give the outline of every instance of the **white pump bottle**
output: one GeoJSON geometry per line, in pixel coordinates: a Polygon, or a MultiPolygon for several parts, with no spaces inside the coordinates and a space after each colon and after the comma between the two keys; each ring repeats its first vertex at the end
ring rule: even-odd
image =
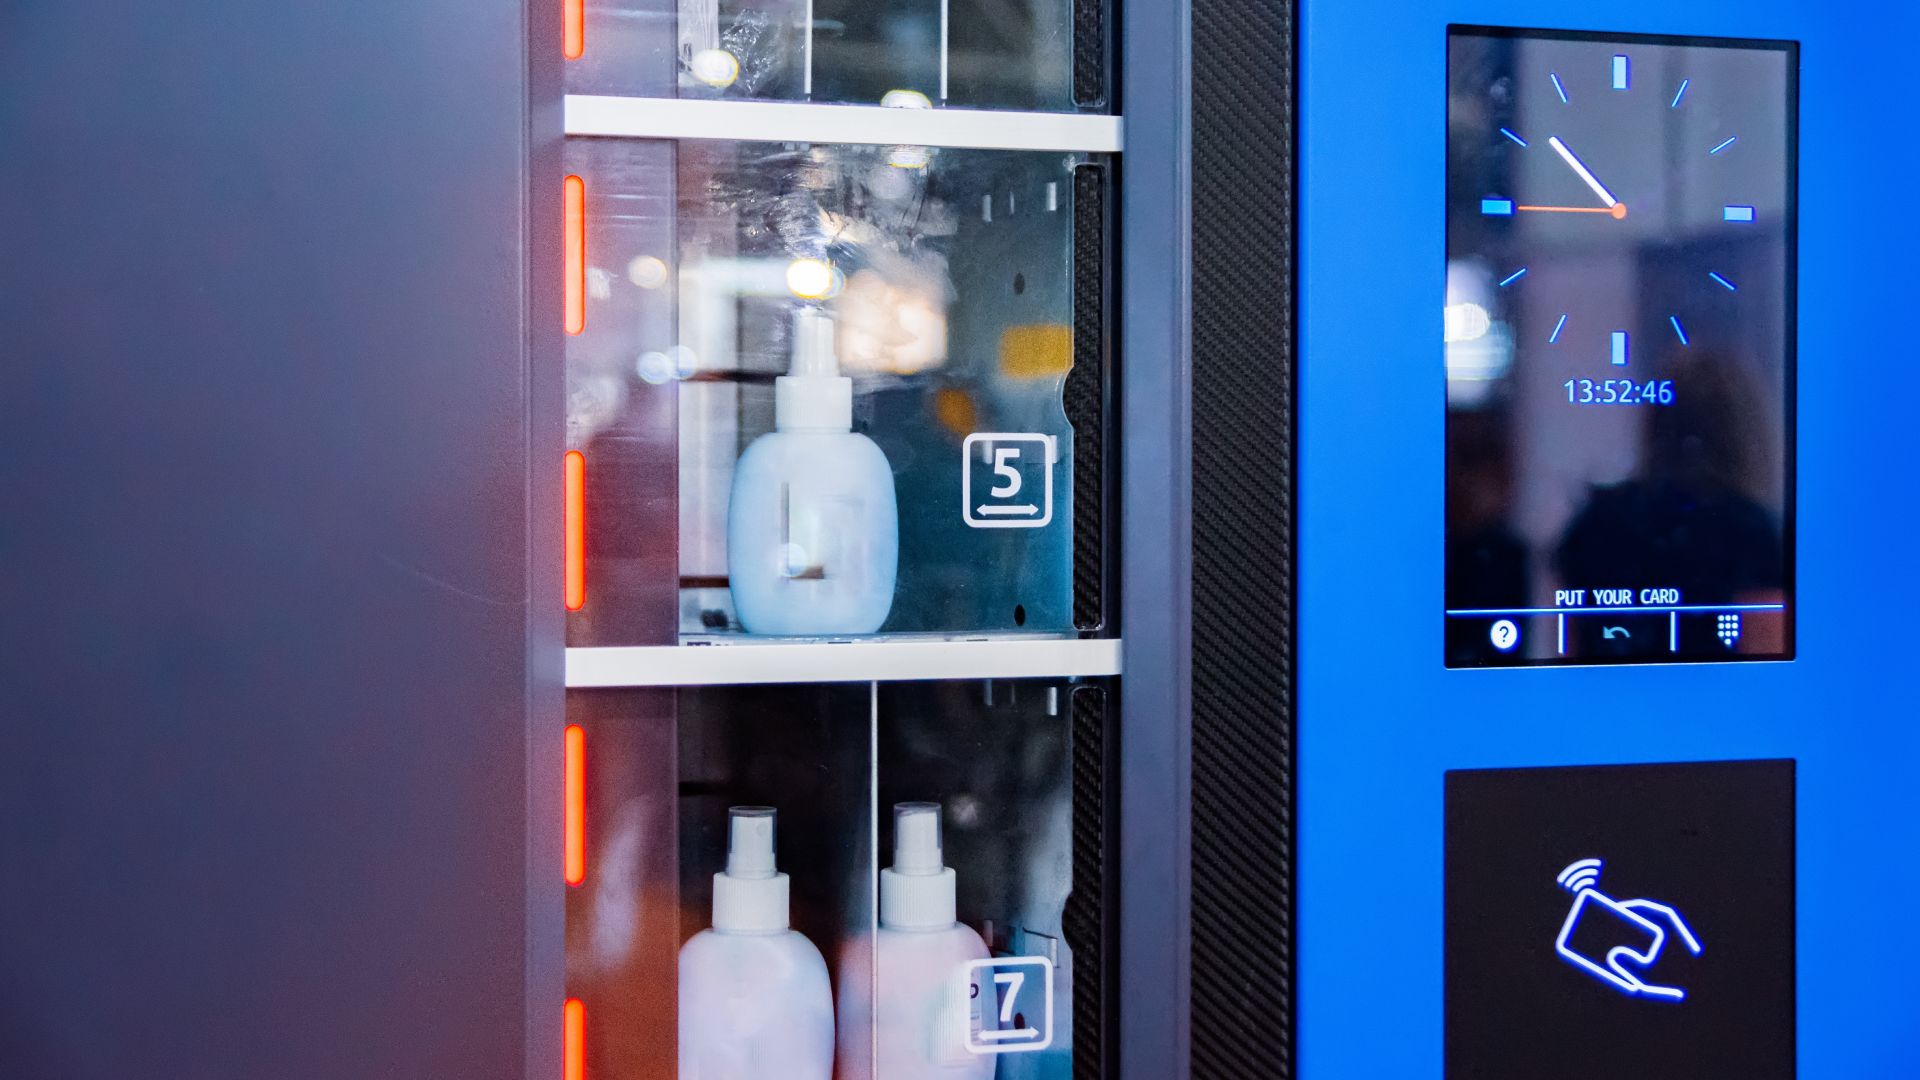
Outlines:
{"type": "Polygon", "coordinates": [[[833,320],[816,309],[802,307],[794,316],[791,371],[775,379],[775,430],[753,440],[736,464],[729,501],[727,533],[729,584],[739,622],[749,633],[785,635],[863,634],[878,631],[891,611],[898,566],[898,512],[893,473],[885,455],[871,439],[852,431],[852,380],[839,373],[833,320]]]}
{"type": "Polygon", "coordinates": [[[775,811],[771,808],[740,806],[729,810],[729,851],[726,871],[714,875],[713,927],[690,938],[679,953],[679,1080],[831,1080],[834,1031],[832,994],[826,966],[816,946],[789,926],[789,878],[775,869],[774,846],[775,811]]]}
{"type": "Polygon", "coordinates": [[[840,1077],[844,1080],[993,1080],[996,1058],[967,1050],[969,1031],[976,1031],[999,1010],[991,981],[976,990],[965,973],[969,962],[990,958],[988,949],[976,931],[956,921],[957,874],[944,864],[940,803],[911,801],[894,806],[894,864],[881,872],[879,929],[872,945],[873,967],[866,967],[866,949],[851,947],[842,969],[840,1077]],[[871,1058],[866,1045],[848,1045],[847,1031],[862,1031],[871,1016],[871,1058]]]}

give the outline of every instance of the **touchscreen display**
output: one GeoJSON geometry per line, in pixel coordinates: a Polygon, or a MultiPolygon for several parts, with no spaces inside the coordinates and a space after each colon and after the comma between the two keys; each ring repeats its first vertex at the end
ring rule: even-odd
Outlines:
{"type": "Polygon", "coordinates": [[[1793,651],[1793,388],[1795,351],[1797,46],[1787,43],[1453,27],[1449,33],[1447,162],[1445,656],[1448,667],[1789,659],[1793,651]]]}

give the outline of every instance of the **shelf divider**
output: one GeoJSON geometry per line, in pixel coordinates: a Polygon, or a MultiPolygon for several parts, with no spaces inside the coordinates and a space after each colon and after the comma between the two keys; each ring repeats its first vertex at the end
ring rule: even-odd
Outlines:
{"type": "Polygon", "coordinates": [[[1123,120],[1115,115],[981,110],[953,108],[923,109],[762,101],[677,99],[569,94],[565,100],[566,135],[658,139],[716,139],[759,142],[898,145],[937,147],[1099,153],[1118,153],[1122,146],[1123,120]]]}
{"type": "Polygon", "coordinates": [[[1113,676],[1121,673],[1121,639],[1006,638],[981,640],[868,640],[832,643],[746,643],[742,644],[568,648],[565,677],[569,688],[660,687],[765,684],[1113,676]]]}

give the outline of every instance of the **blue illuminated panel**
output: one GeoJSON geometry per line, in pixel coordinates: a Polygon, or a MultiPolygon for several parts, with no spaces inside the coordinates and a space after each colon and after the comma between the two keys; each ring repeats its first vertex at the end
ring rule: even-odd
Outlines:
{"type": "Polygon", "coordinates": [[[1728,205],[1723,208],[1723,220],[1729,222],[1753,223],[1756,219],[1756,210],[1753,206],[1733,205],[1728,205]]]}
{"type": "MultiPolygon", "coordinates": [[[[1910,216],[1884,209],[1909,199],[1912,171],[1897,135],[1909,104],[1920,6],[1761,0],[1631,0],[1588,11],[1542,1],[1304,0],[1300,8],[1299,409],[1298,509],[1297,1070],[1300,1080],[1448,1080],[1447,1057],[1476,1047],[1447,1030],[1448,1009],[1483,1004],[1503,1026],[1485,1057],[1450,1080],[1524,1080],[1579,1076],[1665,1080],[1741,1076],[1701,1018],[1798,966],[1793,1011],[1737,1010],[1746,1038],[1773,1040],[1799,1080],[1920,1077],[1912,958],[1920,957],[1920,858],[1919,788],[1909,776],[1920,753],[1920,680],[1914,680],[1915,624],[1899,601],[1920,594],[1920,504],[1904,474],[1912,432],[1911,354],[1888,339],[1911,288],[1898,263],[1914,232],[1910,216]],[[1439,664],[1440,641],[1487,639],[1495,617],[1438,619],[1438,593],[1460,576],[1447,551],[1466,541],[1498,568],[1509,550],[1529,553],[1508,606],[1553,607],[1524,584],[1555,573],[1564,511],[1640,463],[1625,437],[1611,444],[1622,466],[1545,487],[1531,463],[1568,445],[1552,425],[1637,431],[1686,421],[1691,374],[1729,358],[1749,374],[1758,411],[1738,414],[1749,491],[1781,522],[1800,592],[1771,598],[1808,611],[1655,612],[1624,625],[1596,615],[1557,615],[1512,617],[1522,637],[1506,658],[1563,655],[1566,666],[1523,671],[1439,664]],[[1639,782],[1582,800],[1543,784],[1549,808],[1589,808],[1595,831],[1631,814],[1654,834],[1646,845],[1610,833],[1519,858],[1578,827],[1495,807],[1485,853],[1527,863],[1512,885],[1472,897],[1443,888],[1448,849],[1442,815],[1456,804],[1449,771],[1798,758],[1795,857],[1672,858],[1655,827],[1676,842],[1773,835],[1773,805],[1718,777],[1683,785],[1747,811],[1711,831],[1680,794],[1653,799],[1639,782]],[[1754,43],[1673,53],[1647,40],[1567,42],[1549,59],[1572,103],[1535,68],[1521,110],[1484,113],[1471,138],[1507,164],[1498,179],[1454,173],[1440,162],[1447,99],[1464,91],[1448,67],[1448,23],[1490,18],[1529,24],[1691,29],[1803,41],[1806,79],[1789,81],[1805,154],[1775,125],[1757,125],[1727,112],[1729,71],[1749,79],[1739,110],[1767,99],[1768,58],[1754,43]],[[1492,315],[1494,332],[1447,350],[1434,325],[1450,228],[1515,239],[1592,235],[1611,223],[1599,214],[1486,219],[1479,200],[1597,206],[1543,144],[1559,134],[1630,209],[1621,230],[1648,238],[1625,296],[1567,274],[1559,261],[1513,252],[1454,280],[1492,315]],[[1556,954],[1555,939],[1576,899],[1555,878],[1582,858],[1602,859],[1601,894],[1666,904],[1684,916],[1705,952],[1667,949],[1682,1002],[1625,994],[1556,954]],[[1446,921],[1478,914],[1504,932],[1487,943],[1528,953],[1529,974],[1576,1003],[1537,1030],[1516,1021],[1541,1001],[1505,967],[1449,985],[1446,921]],[[1676,406],[1566,416],[1512,409],[1539,391],[1570,411],[1560,380],[1672,376],[1676,406]],[[1786,880],[1796,912],[1775,938],[1733,930],[1722,913],[1755,910],[1731,885],[1786,880]],[[1655,111],[1689,123],[1671,145],[1624,125],[1619,150],[1591,145],[1594,109],[1652,124],[1655,111]],[[1795,227],[1794,183],[1781,158],[1801,160],[1808,260],[1755,257],[1795,227]],[[1669,147],[1685,188],[1608,159],[1638,143],[1669,147]],[[1417,369],[1449,353],[1483,381],[1447,378],[1448,409],[1417,369]],[[1795,662],[1699,664],[1715,653],[1739,659],[1784,634],[1795,662]],[[1630,646],[1694,662],[1652,667],[1597,666],[1630,646]],[[1441,467],[1459,445],[1489,446],[1478,473],[1441,467]],[[1632,53],[1632,90],[1606,90],[1612,54],[1632,53]],[[1608,366],[1613,329],[1633,334],[1633,368],[1608,366]],[[1397,105],[1360,126],[1351,117],[1379,100],[1385,70],[1397,105]],[[1668,262],[1670,230],[1711,261],[1668,262]],[[1495,131],[1504,123],[1543,145],[1520,152],[1495,131]],[[1518,458],[1498,445],[1509,424],[1525,425],[1518,458]],[[1723,222],[1724,205],[1754,205],[1754,222],[1723,222]],[[1505,292],[1492,284],[1524,262],[1533,272],[1505,292]],[[1777,966],[1751,978],[1729,968],[1757,957],[1777,966]],[[1639,1073],[1607,1067],[1666,1048],[1639,1073]],[[1616,1014],[1627,1022],[1614,1043],[1594,1038],[1616,1014]],[[1537,1044],[1554,1050],[1546,1066],[1519,1057],[1537,1044]],[[1444,523],[1464,511],[1477,519],[1455,534],[1444,523]],[[1701,888],[1668,871],[1700,867],[1701,888]]],[[[1783,44],[1775,71],[1800,72],[1799,55],[1783,44]]],[[[1594,957],[1647,939],[1594,940],[1594,957]]]]}
{"type": "Polygon", "coordinates": [[[1511,216],[1514,212],[1514,204],[1511,200],[1499,199],[1483,199],[1481,205],[1482,213],[1491,216],[1511,216]]]}
{"type": "Polygon", "coordinates": [[[1618,54],[1612,57],[1611,73],[1612,79],[1612,88],[1617,91],[1624,91],[1629,89],[1629,56],[1618,54]]]}

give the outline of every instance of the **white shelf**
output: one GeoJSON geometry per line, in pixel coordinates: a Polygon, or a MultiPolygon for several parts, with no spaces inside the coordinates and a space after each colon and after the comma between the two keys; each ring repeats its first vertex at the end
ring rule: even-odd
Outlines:
{"type": "Polygon", "coordinates": [[[952,108],[918,109],[803,103],[568,95],[565,99],[565,128],[567,135],[662,139],[714,139],[765,142],[860,144],[1100,153],[1117,153],[1122,149],[1122,118],[1110,115],[1001,111],[952,108]]]}
{"type": "Polygon", "coordinates": [[[568,648],[565,680],[569,688],[656,687],[724,685],[1113,676],[1121,673],[1121,642],[1117,639],[1018,638],[978,640],[868,640],[837,643],[752,643],[712,645],[568,648]]]}

